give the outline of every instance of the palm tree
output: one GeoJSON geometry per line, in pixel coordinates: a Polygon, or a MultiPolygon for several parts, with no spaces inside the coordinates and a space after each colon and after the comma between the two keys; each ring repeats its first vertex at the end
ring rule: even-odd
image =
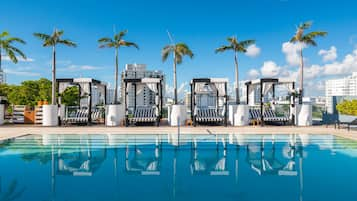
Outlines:
{"type": "Polygon", "coordinates": [[[14,46],[13,46],[15,42],[23,44],[27,44],[22,39],[15,37],[11,37],[9,33],[5,31],[0,34],[0,72],[2,69],[2,50],[4,50],[6,54],[13,63],[17,63],[18,61],[18,59],[16,55],[17,54],[23,58],[24,59],[26,59],[26,57],[24,53],[20,50],[14,46]]]}
{"type": "Polygon", "coordinates": [[[311,20],[310,22],[305,22],[300,24],[297,28],[296,34],[291,38],[290,42],[293,43],[299,43],[300,45],[300,85],[299,102],[303,101],[302,100],[303,95],[304,91],[303,88],[303,72],[304,64],[303,51],[303,47],[304,45],[309,46],[307,45],[316,46],[318,45],[314,39],[317,37],[323,37],[327,35],[327,32],[321,31],[316,31],[308,33],[304,35],[305,30],[309,29],[312,25],[312,24],[311,20]]]}
{"type": "Polygon", "coordinates": [[[234,51],[235,71],[235,80],[236,86],[235,84],[236,100],[236,104],[240,104],[239,91],[239,80],[238,61],[238,53],[243,53],[247,52],[247,47],[251,45],[255,44],[255,40],[250,40],[240,41],[239,42],[237,38],[233,36],[233,37],[226,38],[229,43],[229,45],[224,45],[220,47],[215,50],[216,53],[224,52],[228,50],[230,50],[234,51]]]}
{"type": "Polygon", "coordinates": [[[174,104],[176,104],[178,103],[177,92],[177,81],[176,68],[177,64],[181,64],[184,56],[188,56],[192,59],[194,55],[193,53],[188,46],[184,43],[176,43],[178,44],[173,44],[165,46],[162,50],[162,60],[164,63],[172,52],[174,61],[173,64],[174,78],[173,83],[174,81],[174,104]]]}
{"type": "Polygon", "coordinates": [[[66,39],[62,39],[62,35],[64,34],[64,31],[55,29],[51,36],[43,33],[34,33],[34,36],[43,41],[43,47],[52,47],[52,102],[51,100],[52,105],[56,105],[57,104],[56,97],[56,51],[56,46],[60,44],[70,47],[76,47],[77,45],[73,42],[70,40],[66,39]]]}
{"type": "Polygon", "coordinates": [[[101,48],[115,48],[115,83],[114,100],[114,104],[117,104],[118,102],[118,71],[119,73],[118,66],[118,52],[120,47],[130,47],[132,46],[136,48],[137,49],[139,49],[139,47],[136,43],[125,41],[123,38],[127,33],[129,31],[125,30],[114,35],[114,38],[105,37],[98,40],[100,49],[101,48]]]}

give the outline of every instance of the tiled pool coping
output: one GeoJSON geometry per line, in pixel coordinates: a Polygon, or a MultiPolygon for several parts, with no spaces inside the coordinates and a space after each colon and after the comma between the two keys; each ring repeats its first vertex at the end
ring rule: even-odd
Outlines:
{"type": "Polygon", "coordinates": [[[47,127],[28,125],[5,125],[0,127],[0,140],[4,140],[30,134],[167,134],[178,133],[178,129],[181,134],[232,134],[236,133],[243,134],[330,134],[350,139],[357,140],[357,130],[348,131],[345,129],[336,129],[332,126],[328,127],[324,126],[298,127],[288,126],[266,126],[262,127],[258,126],[236,127],[217,127],[211,126],[187,127],[187,126],[178,128],[176,127],[163,126],[159,127],[116,127],[94,126],[82,126],[60,127],[47,127]]]}

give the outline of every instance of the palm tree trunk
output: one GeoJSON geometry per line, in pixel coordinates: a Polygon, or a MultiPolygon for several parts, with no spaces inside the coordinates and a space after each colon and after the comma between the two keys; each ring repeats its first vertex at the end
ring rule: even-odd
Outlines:
{"type": "Polygon", "coordinates": [[[51,92],[52,98],[52,102],[51,100],[52,105],[56,105],[57,104],[56,101],[56,48],[57,47],[53,46],[53,50],[52,67],[52,94],[51,92]]]}
{"type": "Polygon", "coordinates": [[[303,53],[303,49],[301,46],[300,53],[301,64],[300,69],[300,89],[299,102],[301,105],[302,99],[302,98],[304,95],[304,82],[303,84],[304,80],[303,78],[304,68],[304,64],[303,53]]]}
{"type": "Polygon", "coordinates": [[[236,51],[234,56],[235,62],[235,79],[236,87],[235,85],[236,99],[236,103],[237,105],[240,104],[239,89],[239,79],[238,64],[237,53],[236,51]]]}
{"type": "Polygon", "coordinates": [[[115,51],[115,84],[114,99],[114,104],[117,104],[118,102],[118,48],[116,48],[115,51]]]}
{"type": "Polygon", "coordinates": [[[178,103],[177,90],[177,80],[176,67],[177,63],[176,62],[176,56],[175,52],[173,53],[174,57],[174,62],[173,66],[174,76],[174,104],[177,104],[178,103]]]}

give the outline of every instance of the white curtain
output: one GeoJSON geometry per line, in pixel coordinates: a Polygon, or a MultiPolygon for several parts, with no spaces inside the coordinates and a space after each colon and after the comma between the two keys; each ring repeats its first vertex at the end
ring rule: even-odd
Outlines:
{"type": "Polygon", "coordinates": [[[218,92],[219,96],[222,96],[226,95],[225,88],[225,83],[214,83],[215,88],[219,91],[218,92]]]}
{"type": "Polygon", "coordinates": [[[273,83],[263,83],[263,96],[267,94],[272,88],[273,87],[273,83]]]}
{"type": "Polygon", "coordinates": [[[71,85],[71,84],[67,82],[63,83],[65,82],[60,82],[59,85],[59,89],[58,89],[60,94],[64,92],[66,88],[70,87],[71,85]]]}
{"type": "Polygon", "coordinates": [[[157,83],[146,83],[146,85],[149,89],[155,93],[157,93],[158,92],[157,83]]]}

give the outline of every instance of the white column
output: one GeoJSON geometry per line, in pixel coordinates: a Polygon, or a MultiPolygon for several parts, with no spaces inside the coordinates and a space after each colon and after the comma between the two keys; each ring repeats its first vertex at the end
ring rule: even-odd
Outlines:
{"type": "Polygon", "coordinates": [[[248,105],[240,104],[241,105],[237,105],[237,108],[234,115],[234,126],[245,126],[249,124],[249,109],[248,105]]]}
{"type": "Polygon", "coordinates": [[[42,125],[45,126],[58,126],[58,106],[56,105],[43,105],[43,114],[42,125]]]}
{"type": "Polygon", "coordinates": [[[184,125],[187,119],[186,105],[173,105],[171,106],[170,115],[170,125],[173,126],[184,125]]]}
{"type": "Polygon", "coordinates": [[[117,104],[113,105],[107,105],[106,110],[106,126],[119,126],[121,122],[125,119],[125,110],[124,105],[120,104],[117,104]]]}
{"type": "Polygon", "coordinates": [[[4,123],[5,109],[5,105],[4,104],[0,104],[0,125],[3,125],[4,123]]]}

